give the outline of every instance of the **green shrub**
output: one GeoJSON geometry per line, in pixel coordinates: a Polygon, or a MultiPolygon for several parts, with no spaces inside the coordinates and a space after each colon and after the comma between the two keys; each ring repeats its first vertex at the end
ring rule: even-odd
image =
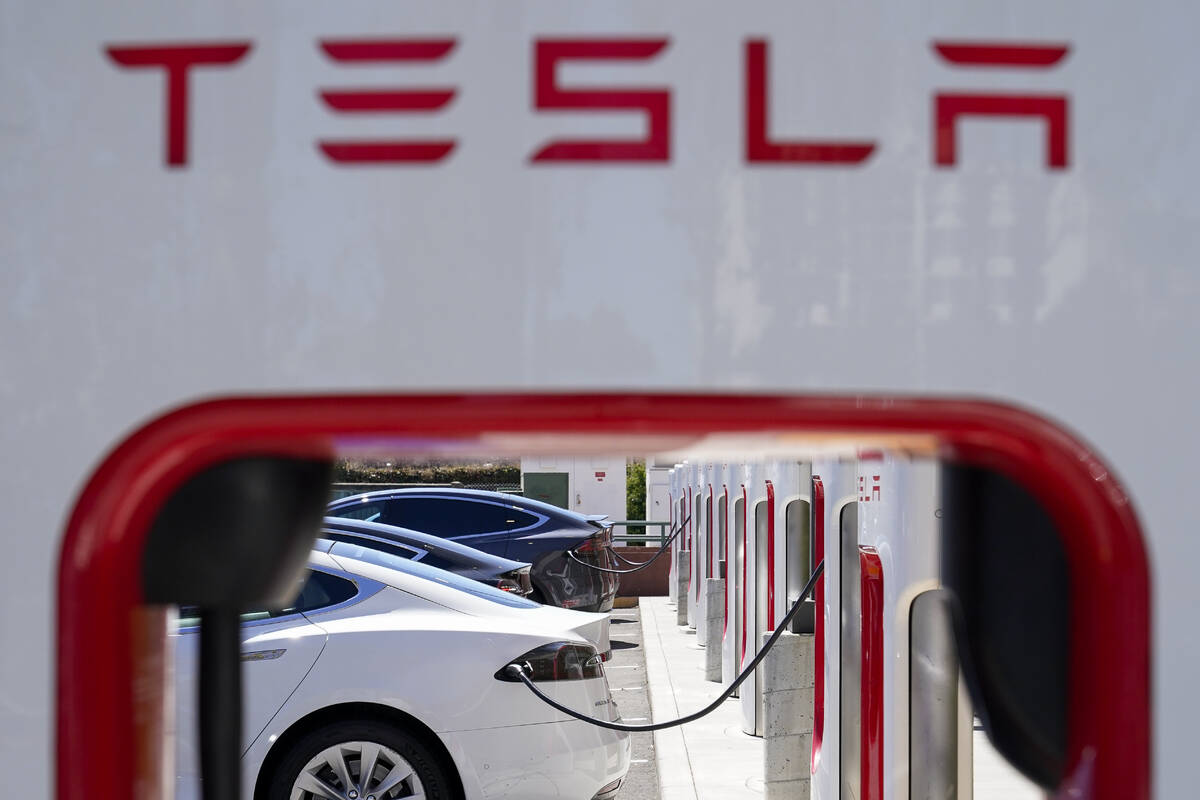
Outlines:
{"type": "MultiPolygon", "coordinates": [[[[644,520],[646,511],[646,470],[644,460],[628,460],[626,471],[626,519],[633,520],[644,520]]],[[[644,535],[646,530],[645,526],[628,526],[627,533],[635,535],[644,535]]]]}
{"type": "Polygon", "coordinates": [[[334,481],[340,483],[404,483],[439,484],[459,482],[465,485],[521,485],[520,463],[510,462],[449,464],[445,463],[433,463],[393,462],[347,459],[335,463],[334,481]]]}

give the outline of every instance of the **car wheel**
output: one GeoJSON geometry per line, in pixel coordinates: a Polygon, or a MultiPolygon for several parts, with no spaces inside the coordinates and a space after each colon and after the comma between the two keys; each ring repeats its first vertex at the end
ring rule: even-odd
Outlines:
{"type": "Polygon", "coordinates": [[[450,784],[443,768],[422,743],[400,729],[385,723],[362,721],[329,724],[304,736],[281,761],[272,779],[267,796],[268,800],[397,800],[410,797],[428,800],[451,800],[450,784]]]}

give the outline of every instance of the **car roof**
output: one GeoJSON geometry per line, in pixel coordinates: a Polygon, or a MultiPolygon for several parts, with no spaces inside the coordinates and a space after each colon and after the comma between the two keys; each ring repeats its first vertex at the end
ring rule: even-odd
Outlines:
{"type": "Polygon", "coordinates": [[[518,609],[539,608],[540,604],[451,572],[370,548],[319,538],[309,558],[309,566],[333,568],[349,574],[374,580],[442,605],[470,613],[487,613],[494,610],[495,605],[518,609]]]}
{"type": "Polygon", "coordinates": [[[410,544],[459,563],[476,565],[499,571],[507,571],[531,566],[527,563],[493,555],[449,539],[393,525],[338,517],[326,517],[322,524],[322,530],[360,534],[382,540],[410,544]]]}
{"type": "Polygon", "coordinates": [[[338,499],[328,505],[332,508],[378,498],[413,496],[455,497],[507,504],[516,507],[538,512],[559,521],[567,521],[575,523],[581,527],[594,527],[594,524],[588,516],[537,500],[518,495],[486,490],[458,488],[433,487],[427,488],[410,487],[379,490],[338,499]]]}

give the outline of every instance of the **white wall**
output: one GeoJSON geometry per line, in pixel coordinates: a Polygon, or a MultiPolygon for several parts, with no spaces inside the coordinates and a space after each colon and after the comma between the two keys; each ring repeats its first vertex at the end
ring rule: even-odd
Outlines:
{"type": "Polygon", "coordinates": [[[0,770],[45,776],[50,756],[54,564],[63,520],[88,470],[128,431],[159,410],[212,393],[367,389],[628,387],[944,392],[1005,398],[1061,419],[1095,445],[1126,482],[1149,537],[1153,572],[1156,793],[1184,797],[1192,785],[1191,732],[1199,715],[1200,629],[1193,623],[1199,553],[1187,463],[1200,446],[1196,423],[1200,225],[1194,38],[1200,7],[1180,0],[962,3],[940,0],[905,3],[694,2],[566,4],[545,0],[329,4],[100,2],[0,0],[0,298],[0,449],[10,460],[0,492],[7,514],[0,571],[0,770]],[[628,35],[668,37],[661,55],[638,65],[569,65],[564,81],[671,87],[671,160],[667,164],[531,165],[538,145],[561,136],[639,135],[637,114],[537,113],[530,98],[532,40],[539,36],[628,35]],[[117,68],[102,53],[113,42],[249,39],[252,51],[234,68],[197,70],[192,83],[191,161],[185,170],[162,167],[162,76],[117,68]],[[1068,93],[1070,167],[1046,170],[1041,125],[1029,122],[965,121],[957,166],[934,166],[931,104],[938,89],[1068,93]],[[747,164],[744,157],[742,43],[769,36],[773,136],[869,139],[878,146],[858,167],[747,164]],[[318,88],[363,84],[456,86],[459,94],[443,113],[362,120],[332,114],[315,99],[318,88]],[[459,145],[443,165],[338,168],[317,153],[316,140],[329,137],[453,136],[459,145]],[[457,49],[437,65],[346,68],[319,54],[320,37],[453,34],[457,49]],[[1069,42],[1070,54],[1052,70],[954,69],[933,53],[935,38],[1069,42]]]}
{"type": "MultiPolygon", "coordinates": [[[[559,472],[568,474],[568,510],[587,515],[605,514],[612,520],[627,520],[626,499],[626,461],[624,457],[588,457],[538,456],[521,458],[521,470],[523,477],[526,472],[559,472]]],[[[622,533],[624,529],[619,526],[614,532],[622,533]]]]}

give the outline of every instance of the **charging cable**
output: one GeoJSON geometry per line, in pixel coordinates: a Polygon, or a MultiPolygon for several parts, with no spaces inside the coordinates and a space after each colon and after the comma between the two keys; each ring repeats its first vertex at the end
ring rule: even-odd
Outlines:
{"type": "MultiPolygon", "coordinates": [[[[611,574],[628,574],[644,569],[656,560],[663,553],[667,551],[674,540],[683,531],[683,526],[690,522],[690,516],[681,522],[679,526],[656,553],[649,559],[644,562],[631,562],[621,558],[626,563],[638,563],[638,566],[631,569],[611,569],[588,563],[582,560],[571,550],[566,551],[568,556],[583,566],[596,571],[611,574]]],[[[620,558],[611,548],[607,548],[609,553],[620,558]]]]}
{"type": "Polygon", "coordinates": [[[817,565],[793,606],[780,622],[776,629],[751,662],[725,690],[709,705],[694,713],[678,719],[645,725],[629,725],[597,719],[578,712],[561,704],[541,691],[527,675],[525,666],[514,663],[505,666],[506,673],[520,680],[536,695],[553,708],[574,718],[606,729],[629,732],[643,732],[659,730],[677,726],[702,718],[720,706],[755,669],[786,630],[793,617],[799,612],[823,571],[824,561],[817,565]]]}

